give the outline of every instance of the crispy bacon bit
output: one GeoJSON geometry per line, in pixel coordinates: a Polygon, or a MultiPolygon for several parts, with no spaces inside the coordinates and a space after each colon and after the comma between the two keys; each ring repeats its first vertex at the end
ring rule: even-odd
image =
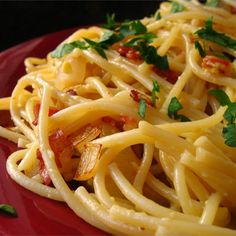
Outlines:
{"type": "Polygon", "coordinates": [[[82,154],[80,158],[79,164],[75,174],[74,179],[77,180],[82,181],[87,180],[91,178],[95,175],[100,157],[102,144],[88,143],[86,144],[85,145],[82,154]]]}
{"type": "Polygon", "coordinates": [[[48,170],[47,170],[43,160],[41,152],[38,149],[37,152],[37,158],[39,161],[39,168],[40,174],[43,179],[44,184],[48,186],[49,185],[51,184],[51,179],[49,175],[48,170]]]}
{"type": "MultiPolygon", "coordinates": [[[[71,159],[72,155],[72,144],[70,140],[65,135],[62,130],[58,130],[49,136],[49,143],[51,148],[54,153],[55,157],[55,161],[59,169],[63,167],[63,163],[66,163],[65,159],[71,159]]],[[[51,182],[49,175],[44,163],[41,152],[38,149],[37,156],[37,157],[40,162],[40,174],[42,177],[46,185],[49,185],[51,182]]]]}
{"type": "Polygon", "coordinates": [[[153,107],[154,106],[150,97],[147,96],[147,95],[140,92],[136,90],[131,90],[130,95],[132,99],[136,102],[140,102],[141,99],[145,100],[145,101],[148,105],[153,107]]]}
{"type": "Polygon", "coordinates": [[[102,121],[109,124],[114,127],[118,128],[119,129],[117,126],[116,120],[113,118],[109,116],[104,116],[103,118],[102,116],[102,121]]]}
{"type": "Polygon", "coordinates": [[[130,130],[136,128],[137,128],[138,124],[138,122],[135,118],[126,116],[120,116],[120,120],[124,123],[123,128],[123,130],[130,130]]]}
{"type": "Polygon", "coordinates": [[[232,14],[236,14],[236,7],[231,6],[230,10],[232,14]]]}
{"type": "Polygon", "coordinates": [[[69,138],[67,138],[64,134],[62,130],[59,129],[51,135],[49,137],[49,143],[51,148],[54,153],[56,162],[58,167],[61,168],[62,166],[62,159],[65,158],[71,158],[72,154],[72,144],[69,138]]]}
{"type": "Polygon", "coordinates": [[[232,73],[232,66],[230,62],[230,61],[220,58],[219,58],[215,56],[207,55],[207,56],[203,58],[202,65],[202,67],[208,71],[208,72],[216,74],[222,74],[230,76],[232,73]]]}
{"type": "Polygon", "coordinates": [[[172,84],[175,84],[178,79],[178,78],[180,74],[178,72],[171,70],[164,71],[159,69],[160,68],[154,67],[153,70],[156,74],[162,77],[166,78],[166,80],[172,84]]]}
{"type": "MultiPolygon", "coordinates": [[[[35,120],[31,123],[36,126],[38,124],[38,120],[40,108],[40,104],[38,103],[37,103],[34,108],[34,112],[35,120]]],[[[50,107],[49,110],[48,115],[51,116],[59,111],[60,110],[54,107],[50,107]]]]}
{"type": "Polygon", "coordinates": [[[100,135],[101,131],[102,131],[100,126],[96,126],[89,124],[75,132],[72,136],[69,137],[71,140],[73,144],[73,145],[77,151],[81,151],[82,148],[83,150],[84,145],[89,142],[93,140],[100,135]]]}
{"type": "Polygon", "coordinates": [[[136,60],[142,59],[140,57],[140,55],[139,51],[135,50],[135,48],[130,46],[126,46],[122,45],[123,46],[118,47],[117,51],[118,51],[120,55],[129,58],[127,59],[136,60]]]}

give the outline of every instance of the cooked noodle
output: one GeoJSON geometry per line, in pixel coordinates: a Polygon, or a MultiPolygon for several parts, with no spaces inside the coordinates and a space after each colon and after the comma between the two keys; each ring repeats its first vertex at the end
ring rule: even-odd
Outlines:
{"type": "Polygon", "coordinates": [[[63,201],[79,216],[92,225],[112,234],[137,235],[193,235],[225,235],[236,235],[236,231],[230,228],[236,206],[236,149],[227,145],[221,131],[227,124],[224,117],[227,107],[221,106],[215,97],[209,94],[209,90],[217,89],[225,92],[233,103],[236,98],[236,50],[201,38],[196,32],[204,27],[207,21],[212,20],[214,30],[236,40],[236,28],[235,1],[221,0],[218,7],[207,6],[196,1],[176,0],[174,4],[182,8],[174,12],[172,2],[163,2],[155,16],[146,17],[139,22],[146,28],[147,32],[130,34],[106,48],[88,47],[82,48],[85,44],[84,38],[97,42],[108,32],[118,35],[118,31],[97,27],[78,30],[63,42],[53,53],[49,53],[46,59],[34,58],[27,58],[25,62],[27,74],[20,78],[10,98],[0,98],[0,110],[9,110],[15,127],[0,127],[0,136],[16,143],[21,149],[10,155],[6,163],[9,175],[19,184],[37,194],[54,200],[63,201]],[[144,52],[138,51],[139,39],[134,46],[124,46],[129,40],[152,33],[152,37],[145,47],[155,48],[160,58],[168,61],[169,68],[158,68],[158,62],[154,65],[146,60],[144,52]],[[178,113],[170,114],[170,105],[174,97],[183,106],[178,113]],[[55,54],[64,45],[73,45],[73,41],[83,43],[59,56],[55,54]],[[200,43],[206,55],[201,56],[196,41],[200,43]],[[77,187],[71,187],[72,181],[77,187]],[[153,90],[158,85],[160,89],[153,90]],[[187,118],[187,122],[180,121],[187,118]]]}

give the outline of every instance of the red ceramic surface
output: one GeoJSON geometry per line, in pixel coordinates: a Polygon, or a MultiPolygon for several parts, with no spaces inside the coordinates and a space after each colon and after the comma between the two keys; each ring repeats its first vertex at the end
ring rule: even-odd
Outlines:
{"type": "MultiPolygon", "coordinates": [[[[68,208],[66,204],[47,199],[39,196],[23,188],[10,179],[6,171],[5,165],[6,160],[10,153],[16,150],[16,146],[10,142],[0,138],[0,203],[6,203],[10,204],[16,208],[18,214],[18,218],[13,218],[0,213],[0,235],[106,235],[105,233],[88,224],[73,213],[73,211],[68,208]]],[[[30,56],[45,57],[49,51],[53,50],[59,43],[74,31],[76,29],[70,29],[64,31],[51,34],[26,42],[0,53],[0,97],[9,96],[18,78],[25,73],[23,62],[26,57],[30,56]]],[[[0,113],[0,120],[4,115],[0,113]]]]}

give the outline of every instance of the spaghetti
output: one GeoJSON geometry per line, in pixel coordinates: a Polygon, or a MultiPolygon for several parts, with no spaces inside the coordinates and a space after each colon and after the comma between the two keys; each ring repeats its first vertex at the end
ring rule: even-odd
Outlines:
{"type": "Polygon", "coordinates": [[[10,98],[0,98],[0,109],[10,111],[15,127],[0,127],[0,136],[18,144],[20,149],[10,155],[7,161],[7,170],[12,179],[27,189],[44,197],[65,202],[79,216],[89,223],[111,234],[138,235],[236,235],[231,223],[236,209],[236,179],[235,118],[234,103],[236,96],[236,29],[235,2],[230,0],[210,1],[206,5],[196,1],[177,0],[172,2],[163,2],[155,15],[139,20],[116,24],[114,15],[108,16],[108,23],[102,27],[92,27],[76,31],[44,59],[34,58],[27,58],[25,62],[27,74],[20,78],[10,98]],[[71,187],[72,182],[76,185],[71,187]]]}

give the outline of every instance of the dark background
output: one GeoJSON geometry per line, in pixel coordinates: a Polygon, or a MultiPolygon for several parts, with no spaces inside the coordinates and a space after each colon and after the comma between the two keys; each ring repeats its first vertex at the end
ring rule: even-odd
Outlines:
{"type": "Polygon", "coordinates": [[[70,28],[89,25],[99,23],[104,23],[106,20],[106,13],[115,13],[118,21],[121,21],[125,19],[137,19],[155,13],[161,0],[149,0],[143,1],[139,0],[127,1],[123,0],[119,1],[105,0],[107,1],[82,1],[79,0],[75,1],[0,1],[0,52],[10,47],[22,42],[45,34],[70,28]]]}

